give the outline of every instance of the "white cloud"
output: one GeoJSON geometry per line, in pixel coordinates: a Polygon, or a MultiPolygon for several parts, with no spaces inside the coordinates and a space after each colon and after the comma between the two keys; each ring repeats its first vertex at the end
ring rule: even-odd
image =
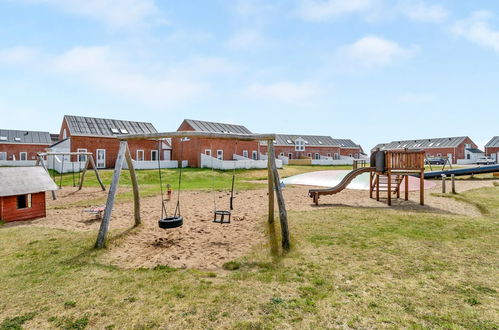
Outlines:
{"type": "Polygon", "coordinates": [[[367,11],[373,7],[375,0],[300,0],[295,13],[304,20],[315,21],[323,21],[343,15],[367,11]]]}
{"type": "Polygon", "coordinates": [[[499,53],[499,30],[495,30],[490,26],[489,21],[493,16],[492,13],[485,11],[479,11],[473,13],[468,19],[462,20],[454,24],[452,30],[455,35],[462,37],[472,42],[487,48],[490,48],[499,53]]]}
{"type": "Polygon", "coordinates": [[[402,14],[410,19],[415,21],[430,22],[442,22],[446,20],[449,15],[449,11],[444,7],[440,5],[436,4],[428,4],[422,1],[410,0],[404,0],[399,5],[399,10],[402,14]]]}
{"type": "Polygon", "coordinates": [[[118,28],[142,25],[148,25],[152,23],[164,23],[165,21],[155,4],[154,0],[21,0],[27,3],[48,5],[56,8],[68,13],[90,18],[102,22],[107,25],[118,28]]]}
{"type": "Polygon", "coordinates": [[[122,58],[109,47],[76,47],[57,57],[52,60],[51,66],[55,72],[85,81],[95,88],[122,97],[134,99],[144,104],[154,107],[162,107],[188,101],[207,92],[209,88],[207,84],[189,79],[184,79],[180,77],[167,75],[166,71],[155,73],[135,67],[128,61],[122,58]]]}
{"type": "Polygon", "coordinates": [[[262,34],[257,31],[251,30],[242,30],[244,31],[239,31],[234,34],[226,43],[227,47],[233,50],[244,51],[253,50],[264,47],[269,43],[262,34]]]}
{"type": "Polygon", "coordinates": [[[342,69],[354,70],[359,69],[368,69],[386,66],[403,59],[410,57],[418,47],[405,48],[394,42],[375,36],[366,36],[352,44],[341,47],[338,51],[337,56],[337,64],[341,65],[342,69]]]}
{"type": "Polygon", "coordinates": [[[244,92],[246,96],[251,98],[294,105],[305,105],[314,103],[318,97],[322,94],[322,90],[314,84],[310,83],[296,83],[284,81],[270,84],[253,84],[246,88],[244,92]]]}

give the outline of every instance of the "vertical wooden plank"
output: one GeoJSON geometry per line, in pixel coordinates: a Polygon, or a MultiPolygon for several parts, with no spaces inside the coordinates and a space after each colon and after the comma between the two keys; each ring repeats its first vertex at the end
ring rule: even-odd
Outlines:
{"type": "Polygon", "coordinates": [[[445,194],[446,192],[446,175],[444,174],[441,175],[442,181],[442,193],[445,194]]]}
{"type": "Polygon", "coordinates": [[[424,205],[424,168],[420,173],[420,205],[424,205]]]}
{"type": "Polygon", "coordinates": [[[370,173],[370,178],[369,182],[370,186],[369,185],[370,189],[370,197],[372,200],[373,196],[373,189],[374,181],[373,183],[374,174],[372,170],[370,173]]]}
{"type": "Polygon", "coordinates": [[[272,140],[268,140],[267,143],[267,148],[268,176],[268,222],[270,223],[274,223],[274,191],[273,178],[273,174],[270,157],[270,144],[274,145],[272,140]]]}
{"type": "Polygon", "coordinates": [[[387,194],[388,199],[387,202],[390,207],[392,203],[391,200],[391,196],[392,192],[391,190],[392,184],[391,186],[392,181],[391,174],[391,170],[387,171],[387,191],[388,189],[387,194]]]}
{"type": "Polygon", "coordinates": [[[397,199],[400,198],[400,186],[401,180],[400,182],[401,178],[400,175],[397,174],[396,179],[397,188],[395,189],[397,189],[396,193],[397,199]]]}
{"type": "Polygon", "coordinates": [[[456,194],[455,183],[455,175],[453,174],[451,174],[451,184],[452,194],[456,194]]]}
{"type": "Polygon", "coordinates": [[[287,219],[287,213],[284,199],[280,183],[280,179],[275,162],[275,153],[273,143],[268,144],[269,148],[269,153],[268,158],[271,164],[273,174],[274,184],[276,190],[276,194],[279,211],[279,216],[281,229],[282,241],[282,245],[283,249],[287,251],[290,250],[290,244],[289,229],[287,219]]]}
{"type": "Polygon", "coordinates": [[[140,208],[140,201],[138,181],[137,178],[133,163],[128,145],[127,145],[125,157],[128,167],[130,174],[132,185],[133,190],[134,206],[134,212],[135,226],[137,226],[141,224],[140,208]]]}
{"type": "Polygon", "coordinates": [[[93,169],[97,179],[103,191],[105,191],[106,190],[104,185],[101,179],[95,163],[93,157],[93,155],[89,155],[86,157],[90,159],[90,165],[91,165],[93,169]]]}
{"type": "Polygon", "coordinates": [[[409,195],[409,176],[407,175],[405,175],[405,200],[408,201],[409,195]]]}
{"type": "Polygon", "coordinates": [[[376,174],[376,200],[379,201],[379,197],[380,181],[379,183],[380,174],[378,174],[380,173],[376,174]]]}
{"type": "Polygon", "coordinates": [[[104,247],[107,234],[109,228],[109,224],[112,213],[113,208],[116,194],[119,183],[120,176],[127,146],[127,141],[120,141],[120,145],[118,153],[112,180],[108,195],[108,196],[104,213],[99,231],[95,246],[97,248],[102,248],[104,247]]]}
{"type": "MultiPolygon", "coordinates": [[[[43,158],[39,156],[38,158],[39,160],[41,165],[49,175],[50,176],[48,169],[45,164],[43,158]]],[[[56,200],[57,199],[56,192],[52,190],[51,193],[53,200],[56,200]]]]}
{"type": "Polygon", "coordinates": [[[84,180],[89,164],[90,155],[88,155],[86,159],[85,165],[83,170],[82,173],[79,185],[79,189],[77,190],[81,190],[83,185],[84,180]]]}

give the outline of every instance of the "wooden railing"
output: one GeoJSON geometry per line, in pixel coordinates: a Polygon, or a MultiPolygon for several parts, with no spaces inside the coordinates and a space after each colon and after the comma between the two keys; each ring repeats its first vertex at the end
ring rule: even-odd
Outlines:
{"type": "Polygon", "coordinates": [[[385,165],[387,170],[424,170],[425,155],[425,151],[413,150],[405,150],[401,151],[386,151],[385,165]]]}

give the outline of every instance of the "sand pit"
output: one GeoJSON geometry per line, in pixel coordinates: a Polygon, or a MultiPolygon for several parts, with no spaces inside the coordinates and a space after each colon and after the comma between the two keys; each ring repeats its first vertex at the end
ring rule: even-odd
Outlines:
{"type": "MultiPolygon", "coordinates": [[[[159,229],[157,223],[161,213],[160,196],[141,199],[143,225],[110,242],[108,250],[101,258],[102,262],[126,268],[151,267],[162,265],[210,270],[220,269],[225,262],[249,254],[255,245],[267,244],[268,239],[265,234],[265,220],[267,212],[267,189],[254,190],[237,192],[232,223],[227,225],[212,223],[213,201],[213,193],[206,191],[182,191],[182,214],[185,219],[183,227],[167,230],[159,229]]],[[[65,188],[58,193],[59,199],[53,202],[47,193],[48,210],[46,218],[31,221],[7,223],[3,227],[22,226],[39,226],[57,228],[72,231],[97,231],[101,223],[93,215],[82,212],[90,205],[102,205],[108,193],[96,188],[85,188],[76,194],[74,188],[65,188]]],[[[319,207],[314,206],[307,194],[310,187],[296,186],[289,186],[283,189],[288,211],[304,211],[337,206],[384,209],[389,207],[383,202],[378,202],[368,197],[368,192],[360,190],[345,190],[335,195],[322,197],[319,207]]],[[[481,215],[475,207],[452,199],[430,196],[434,192],[440,192],[440,182],[435,182],[436,187],[425,191],[426,206],[418,205],[418,192],[410,192],[410,201],[393,199],[393,209],[399,210],[429,212],[444,214],[458,214],[472,217],[481,215]]],[[[133,201],[117,202],[114,209],[110,228],[114,236],[124,232],[133,225],[133,201]]],[[[493,185],[493,181],[464,181],[456,183],[459,192],[480,187],[493,185]]],[[[216,200],[220,210],[228,207],[228,193],[216,192],[216,200]]],[[[170,202],[169,210],[173,210],[174,202],[170,202]]],[[[129,187],[118,192],[128,192],[129,187]]],[[[295,221],[291,215],[290,222],[295,221]]]]}

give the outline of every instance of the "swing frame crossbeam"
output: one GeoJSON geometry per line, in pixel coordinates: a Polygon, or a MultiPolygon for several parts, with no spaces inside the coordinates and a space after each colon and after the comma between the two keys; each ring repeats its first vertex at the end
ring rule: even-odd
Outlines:
{"type": "MultiPolygon", "coordinates": [[[[102,190],[105,191],[106,189],[101,179],[93,157],[93,154],[89,152],[45,152],[41,153],[37,153],[37,158],[35,166],[41,165],[47,173],[49,173],[48,168],[45,163],[44,157],[50,156],[54,156],[54,162],[55,160],[55,156],[63,156],[61,172],[61,177],[59,187],[61,186],[62,180],[64,161],[64,156],[86,156],[85,166],[84,166],[82,171],[79,171],[79,177],[78,190],[82,190],[85,175],[90,165],[95,173],[97,180],[102,190]],[[80,172],[82,173],[80,178],[80,172]]],[[[51,191],[52,196],[53,200],[57,199],[56,191],[51,191]]],[[[74,170],[73,172],[73,184],[74,182],[74,170]]]]}
{"type": "MultiPolygon", "coordinates": [[[[140,206],[140,198],[137,178],[130,153],[128,141],[139,140],[159,140],[169,138],[194,138],[221,139],[241,141],[266,141],[268,146],[268,223],[274,224],[274,197],[276,197],[278,206],[281,231],[282,238],[281,243],[284,250],[290,250],[290,238],[286,207],[275,160],[274,142],[276,138],[276,134],[244,134],[224,133],[189,131],[177,131],[173,132],[169,132],[145,134],[122,135],[116,136],[120,140],[120,144],[112,180],[109,190],[105,209],[95,245],[96,248],[104,248],[109,229],[110,221],[124,161],[126,160],[130,174],[133,189],[135,226],[141,225],[140,206]]],[[[179,159],[179,166],[182,166],[182,159],[179,159]]]]}

